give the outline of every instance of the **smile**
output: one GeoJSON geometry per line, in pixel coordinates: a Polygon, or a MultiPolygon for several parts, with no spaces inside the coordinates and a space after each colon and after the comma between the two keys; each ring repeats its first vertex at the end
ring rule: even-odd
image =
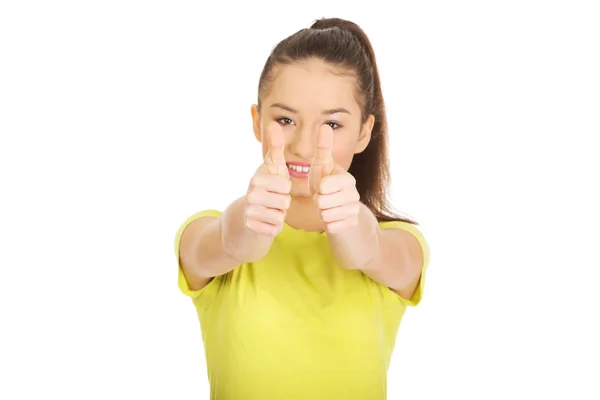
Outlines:
{"type": "Polygon", "coordinates": [[[288,169],[290,176],[297,178],[304,179],[308,178],[308,176],[310,171],[310,167],[311,166],[307,165],[287,164],[288,169]]]}

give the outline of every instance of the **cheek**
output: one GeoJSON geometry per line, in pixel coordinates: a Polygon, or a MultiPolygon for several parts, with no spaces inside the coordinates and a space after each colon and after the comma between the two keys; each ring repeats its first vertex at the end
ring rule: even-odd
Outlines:
{"type": "Polygon", "coordinates": [[[342,167],[347,170],[351,164],[354,154],[356,143],[351,141],[338,141],[335,145],[332,154],[334,159],[336,163],[342,167]]]}

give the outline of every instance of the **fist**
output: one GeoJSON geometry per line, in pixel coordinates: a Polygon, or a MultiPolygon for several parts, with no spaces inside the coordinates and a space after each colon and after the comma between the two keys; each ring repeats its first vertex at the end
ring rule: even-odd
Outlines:
{"type": "Polygon", "coordinates": [[[360,196],[357,190],[355,178],[342,167],[335,164],[332,154],[333,140],[333,130],[327,125],[323,125],[318,132],[317,147],[311,167],[311,174],[309,178],[309,182],[314,201],[326,231],[330,233],[339,233],[358,225],[361,207],[360,196]]]}
{"type": "Polygon", "coordinates": [[[292,184],[289,178],[288,171],[284,155],[285,143],[285,138],[281,127],[276,121],[267,126],[265,136],[268,141],[268,150],[263,162],[251,179],[245,198],[245,226],[254,233],[265,236],[274,237],[283,229],[286,213],[291,203],[290,193],[292,184]]]}

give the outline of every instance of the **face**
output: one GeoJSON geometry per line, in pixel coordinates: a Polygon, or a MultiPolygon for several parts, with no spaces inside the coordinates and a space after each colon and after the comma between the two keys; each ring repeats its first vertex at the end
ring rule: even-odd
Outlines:
{"type": "Polygon", "coordinates": [[[258,141],[262,143],[263,158],[268,150],[268,140],[264,135],[266,126],[273,121],[277,121],[282,127],[286,141],[285,156],[292,185],[292,197],[311,197],[308,185],[308,169],[315,154],[316,142],[318,130],[324,124],[328,124],[334,131],[334,140],[332,152],[335,163],[347,170],[351,163],[354,155],[363,151],[368,146],[375,117],[370,116],[365,123],[361,123],[361,109],[355,97],[356,84],[354,76],[336,74],[331,66],[319,60],[315,59],[298,63],[277,66],[273,72],[275,77],[271,82],[267,92],[263,98],[260,113],[256,105],[252,105],[253,131],[258,141]]]}

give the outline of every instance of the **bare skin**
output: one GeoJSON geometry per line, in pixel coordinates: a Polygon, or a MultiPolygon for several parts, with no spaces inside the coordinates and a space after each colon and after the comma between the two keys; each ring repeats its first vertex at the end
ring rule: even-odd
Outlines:
{"type": "Polygon", "coordinates": [[[380,230],[374,215],[360,202],[354,179],[347,171],[355,154],[363,151],[369,143],[374,120],[372,115],[362,124],[360,107],[355,98],[355,82],[352,76],[335,74],[332,67],[317,59],[305,62],[277,67],[275,77],[263,99],[260,111],[255,104],[251,109],[254,134],[262,146],[264,160],[249,184],[247,193],[232,203],[219,218],[201,218],[190,224],[181,238],[180,259],[183,270],[192,289],[202,288],[214,277],[227,273],[243,263],[257,261],[267,254],[275,236],[281,232],[284,222],[296,229],[327,233],[333,255],[343,268],[359,269],[376,281],[389,287],[405,298],[409,298],[419,282],[422,255],[419,243],[411,234],[399,229],[380,230]]]}

